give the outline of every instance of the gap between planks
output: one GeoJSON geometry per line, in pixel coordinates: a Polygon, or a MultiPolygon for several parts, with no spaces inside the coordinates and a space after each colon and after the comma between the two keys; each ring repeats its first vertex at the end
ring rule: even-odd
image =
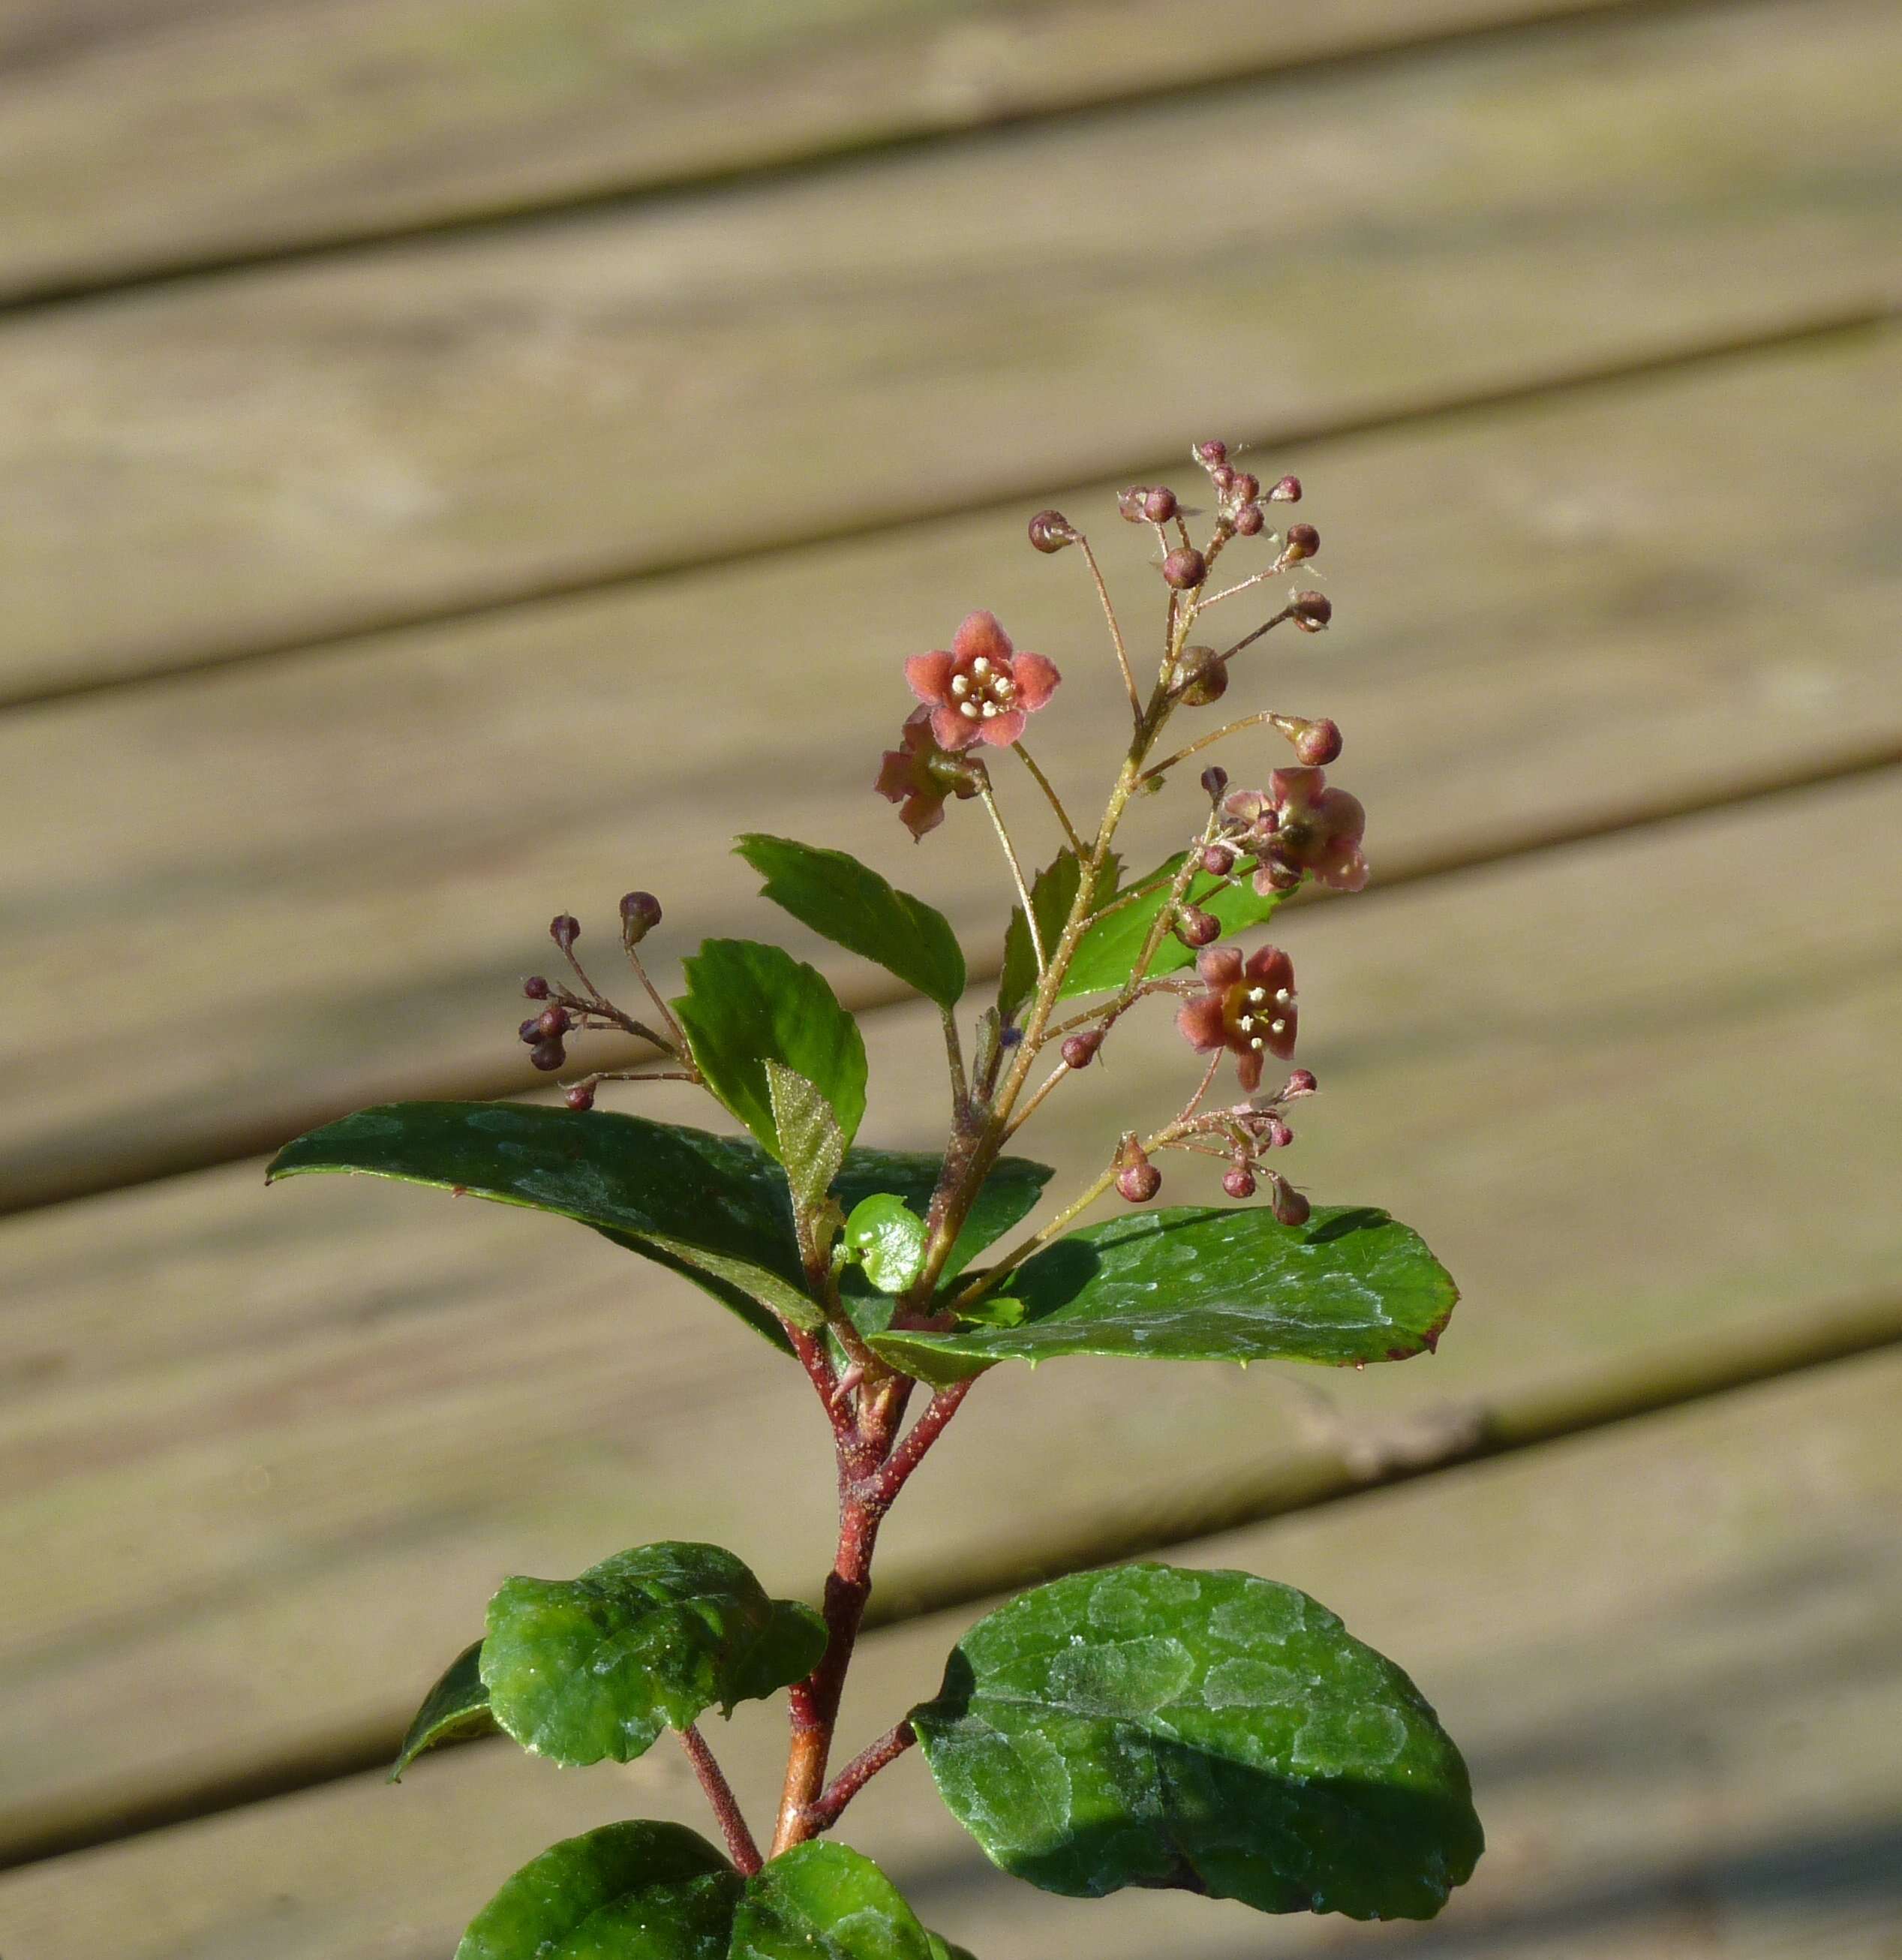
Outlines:
{"type": "MultiPolygon", "coordinates": [[[[181,250],[142,261],[135,247],[103,269],[0,278],[0,319],[41,313],[116,297],[212,281],[385,247],[452,239],[595,214],[632,212],[651,202],[794,181],[1029,126],[1087,122],[1136,107],[1285,81],[1290,85],[1446,49],[1508,40],[1571,34],[1630,17],[1721,11],[1749,0],[1535,0],[1528,9],[1421,24],[1291,22],[1294,33],[1314,35],[1309,44],[1252,46],[1237,61],[1204,54],[1197,37],[1234,31],[1232,9],[1204,5],[1197,18],[1177,18],[1159,47],[1145,41],[1146,72],[1114,59],[1080,87],[1060,78],[1074,65],[1051,46],[1010,64],[1010,86],[1021,91],[1016,100],[976,100],[964,114],[952,105],[936,115],[914,91],[896,112],[859,131],[804,131],[724,161],[712,157],[673,167],[659,165],[545,193],[469,199],[446,194],[428,214],[355,224],[305,221],[305,235],[262,243],[181,250]]],[[[1121,8],[1061,8],[1058,34],[1109,39],[1130,32],[1121,8]]],[[[1035,21],[1010,24],[1036,33],[1045,24],[1035,21]]],[[[887,38],[908,43],[902,28],[887,38]]]]}

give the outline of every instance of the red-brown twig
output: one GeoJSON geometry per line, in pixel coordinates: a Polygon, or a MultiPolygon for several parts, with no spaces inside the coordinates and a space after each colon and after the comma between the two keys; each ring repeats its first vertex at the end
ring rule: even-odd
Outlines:
{"type": "Polygon", "coordinates": [[[724,1833],[734,1864],[743,1876],[750,1876],[761,1870],[764,1861],[727,1778],[696,1726],[691,1723],[678,1732],[683,1747],[724,1833]]]}
{"type": "Polygon", "coordinates": [[[916,1743],[917,1735],[908,1720],[901,1721],[847,1765],[829,1783],[809,1814],[816,1833],[830,1829],[860,1788],[916,1743]]]}

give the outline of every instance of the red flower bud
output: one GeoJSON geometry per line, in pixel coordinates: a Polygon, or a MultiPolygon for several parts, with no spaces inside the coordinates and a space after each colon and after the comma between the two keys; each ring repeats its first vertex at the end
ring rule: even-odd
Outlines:
{"type": "Polygon", "coordinates": [[[569,951],[580,935],[580,928],[578,921],[571,915],[561,915],[553,918],[549,927],[550,937],[565,953],[569,951]]]}
{"type": "Polygon", "coordinates": [[[1312,524],[1303,522],[1290,525],[1287,534],[1287,542],[1282,555],[1284,562],[1292,563],[1314,556],[1320,549],[1320,536],[1317,528],[1312,524]]]}
{"type": "Polygon", "coordinates": [[[1077,541],[1077,534],[1061,513],[1054,509],[1045,509],[1034,514],[1028,523],[1029,541],[1038,552],[1051,555],[1077,541]]]}
{"type": "Polygon", "coordinates": [[[1220,922],[1207,912],[1187,904],[1178,907],[1172,928],[1175,935],[1185,945],[1197,949],[1210,944],[1220,936],[1220,922]]]}
{"type": "Polygon", "coordinates": [[[556,1039],[539,1041],[531,1049],[530,1057],[532,1064],[536,1069],[543,1072],[553,1072],[563,1066],[566,1058],[564,1046],[561,1040],[556,1039]]]}
{"type": "Polygon", "coordinates": [[[1231,520],[1232,528],[1239,536],[1255,536],[1263,530],[1265,522],[1264,515],[1258,503],[1250,502],[1243,504],[1234,514],[1231,520]]]}
{"type": "Polygon", "coordinates": [[[1198,589],[1206,580],[1208,568],[1202,552],[1191,547],[1182,547],[1169,553],[1163,562],[1162,572],[1166,582],[1177,590],[1198,589]]]}
{"type": "Polygon", "coordinates": [[[1260,1126],[1264,1147],[1272,1149],[1286,1148],[1293,1144],[1293,1130],[1279,1117],[1271,1115],[1260,1126]]]}
{"type": "Polygon", "coordinates": [[[1225,496],[1229,493],[1236,481],[1236,473],[1224,463],[1210,468],[1209,473],[1214,487],[1225,496]]]}
{"type": "Polygon", "coordinates": [[[531,975],[524,981],[522,991],[526,998],[533,1001],[546,1000],[551,993],[550,984],[545,977],[539,975],[531,975]]]}
{"type": "Polygon", "coordinates": [[[577,1111],[587,1111],[594,1106],[596,1092],[593,1083],[580,1083],[570,1087],[565,1093],[564,1100],[569,1109],[577,1111]]]}
{"type": "Polygon", "coordinates": [[[1296,502],[1301,500],[1302,492],[1300,479],[1291,474],[1281,478],[1268,493],[1269,501],[1277,502],[1296,502]]]}
{"type": "Polygon", "coordinates": [[[1296,624],[1302,630],[1312,632],[1323,630],[1331,619],[1333,608],[1327,595],[1315,590],[1304,590],[1296,593],[1291,607],[1296,624]]]}
{"type": "Polygon", "coordinates": [[[1226,664],[1211,647],[1197,645],[1185,648],[1178,657],[1174,691],[1178,699],[1187,706],[1211,705],[1226,692],[1229,679],[1226,664]]]}
{"type": "Polygon", "coordinates": [[[1178,504],[1175,493],[1166,486],[1150,489],[1143,500],[1143,514],[1152,524],[1165,523],[1178,513],[1178,504]]]}
{"type": "Polygon", "coordinates": [[[1272,1208],[1277,1220],[1287,1227],[1298,1227],[1307,1223],[1312,1210],[1309,1199],[1277,1176],[1273,1180],[1272,1208]]]}
{"type": "Polygon", "coordinates": [[[1227,447],[1223,441],[1212,439],[1195,444],[1193,452],[1194,459],[1207,468],[1212,468],[1225,463],[1227,456],[1227,447]]]}
{"type": "Polygon", "coordinates": [[[1229,489],[1237,502],[1245,504],[1253,502],[1260,494],[1259,479],[1251,473],[1242,472],[1236,474],[1229,489]]]}
{"type": "Polygon", "coordinates": [[[1255,1195],[1258,1185],[1255,1177],[1245,1166],[1238,1166],[1225,1174],[1222,1181],[1224,1191],[1231,1198],[1239,1201],[1248,1199],[1255,1195]]]}
{"type": "Polygon", "coordinates": [[[1236,853],[1226,845],[1218,844],[1208,846],[1201,852],[1201,862],[1204,869],[1216,877],[1226,877],[1232,871],[1238,861],[1236,853]]]}
{"type": "Polygon", "coordinates": [[[1118,1192],[1128,1202],[1145,1203],[1156,1197],[1162,1184],[1161,1173],[1146,1157],[1140,1163],[1131,1165],[1119,1173],[1116,1182],[1118,1192]]]}
{"type": "Polygon", "coordinates": [[[523,1043],[532,1045],[540,1041],[542,1038],[540,1030],[539,1017],[532,1017],[519,1023],[518,1036],[523,1043]]]}
{"type": "Polygon", "coordinates": [[[1220,798],[1226,789],[1229,780],[1227,772],[1218,765],[1211,765],[1202,772],[1200,780],[1201,786],[1212,800],[1220,798]]]}
{"type": "Polygon", "coordinates": [[[1153,493],[1148,486],[1135,485],[1126,488],[1118,492],[1118,499],[1119,513],[1128,523],[1140,523],[1147,521],[1145,507],[1147,498],[1153,493]]]}
{"type": "Polygon", "coordinates": [[[1103,1031],[1099,1029],[1085,1030],[1073,1035],[1062,1042],[1060,1052],[1063,1061],[1071,1071],[1079,1070],[1089,1065],[1098,1052],[1104,1038],[1103,1031]]]}
{"type": "Polygon", "coordinates": [[[1318,1087],[1316,1079],[1312,1072],[1306,1069],[1296,1069],[1291,1073],[1280,1093],[1279,1099],[1283,1101],[1316,1093],[1318,1087]]]}
{"type": "Polygon", "coordinates": [[[625,894],[619,904],[624,943],[631,949],[662,921],[662,908],[657,899],[650,892],[636,891],[625,894]]]}
{"type": "Polygon", "coordinates": [[[570,1031],[572,1024],[569,1014],[565,1007],[557,1004],[549,1007],[536,1019],[534,1023],[539,1039],[545,1040],[558,1040],[570,1031]]]}
{"type": "Polygon", "coordinates": [[[1293,745],[1297,759],[1305,765],[1319,767],[1333,762],[1342,752],[1343,739],[1337,724],[1328,718],[1307,722],[1295,736],[1293,745]]]}

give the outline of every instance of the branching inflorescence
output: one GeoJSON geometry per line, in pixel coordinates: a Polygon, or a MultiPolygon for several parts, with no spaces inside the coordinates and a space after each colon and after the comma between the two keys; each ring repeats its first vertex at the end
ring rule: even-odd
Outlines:
{"type": "Polygon", "coordinates": [[[358,1169],[470,1192],[574,1217],[696,1282],[804,1370],[837,1455],[839,1535],[816,1607],[771,1598],[733,1554],[688,1542],[638,1547],[563,1582],[510,1579],[490,1602],[485,1635],[454,1662],[418,1713],[397,1768],[436,1743],[495,1727],[561,1764],[635,1758],[672,1727],[706,1791],[726,1851],[675,1825],[615,1824],[556,1846],[507,1883],[469,1929],[460,1960],[527,1960],[587,1931],[590,1955],[949,1955],[874,1866],[824,1836],[887,1765],[919,1746],[946,1802],[997,1864],[1048,1889],[1094,1895],[1127,1885],[1172,1885],[1278,1911],[1428,1917],[1470,1873],[1481,1846],[1463,1764],[1411,1683],[1305,1595],[1252,1575],[1132,1565],[1043,1586],[982,1620],[955,1650],[942,1688],[838,1768],[834,1739],[884,1517],[990,1367],[1069,1354],[1366,1365],[1431,1350],[1456,1295],[1417,1236],[1367,1207],[1315,1207],[1280,1169],[1314,1075],[1293,1064],[1301,1013],[1289,953],[1234,944],[1309,880],[1349,892],[1366,883],[1362,805],[1323,775],[1343,749],[1335,724],[1269,708],[1162,750],[1176,716],[1221,702],[1252,649],[1277,627],[1319,634],[1333,612],[1322,592],[1294,585],[1264,618],[1257,599],[1319,550],[1314,526],[1268,521],[1302,493],[1291,476],[1267,488],[1208,441],[1193,450],[1213,498],[1201,542],[1175,490],[1146,485],[1121,493],[1121,515],[1153,533],[1163,625],[1147,686],[1089,539],[1054,509],[1029,520],[1035,549],[1077,553],[1102,608],[1130,733],[1099,816],[1080,826],[1024,743],[1063,677],[978,609],[941,648],[904,663],[913,707],[875,783],[920,841],[960,801],[983,807],[1014,899],[997,991],[965,1037],[965,957],[943,917],[844,853],[759,832],[738,840],[769,898],[816,931],[893,972],[938,1006],[952,1116],[943,1150],[926,1156],[854,1147],[867,1085],[864,1040],[823,977],[774,944],[710,939],[685,963],[686,991],[670,1004],[642,962],[662,908],[644,891],[622,899],[619,937],[646,1001],[631,1012],[609,1000],[576,956],[580,925],[565,913],[550,928],[569,977],[530,977],[520,1035],[538,1070],[564,1070],[571,1041],[599,1032],[645,1043],[650,1060],[574,1079],[565,1106],[405,1104],[362,1112],[289,1146],[273,1173],[358,1169]],[[1049,1172],[1005,1148],[1147,1002],[1161,997],[1195,1056],[1182,1106],[1153,1130],[1108,1138],[1099,1174],[1008,1251],[974,1263],[1036,1207],[1049,1172]],[[755,1834],[697,1722],[707,1710],[785,1691],[790,1742],[772,1829],[755,1834]],[[604,1083],[697,1084],[750,1134],[724,1135],[596,1109],[604,1083]],[[1115,846],[1128,810],[1198,768],[1179,850],[1128,878],[1115,846]],[[1032,874],[1005,822],[991,771],[1023,768],[1061,843],[1032,874]],[[1153,1210],[1169,1153],[1217,1160],[1226,1204],[1153,1210]],[[1240,788],[1203,752],[1251,730],[1274,730],[1292,756],[1240,788]],[[1257,615],[1224,647],[1213,626],[1248,600],[1257,615]],[[1077,1224],[1113,1192],[1131,1211],[1077,1224]]]}

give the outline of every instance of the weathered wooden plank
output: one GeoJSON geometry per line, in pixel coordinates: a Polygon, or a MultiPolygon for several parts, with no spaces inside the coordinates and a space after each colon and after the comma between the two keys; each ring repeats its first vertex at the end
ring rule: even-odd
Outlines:
{"type": "Polygon", "coordinates": [[[844,170],[161,291],[7,323],[0,336],[0,681],[14,698],[466,609],[1042,488],[1177,453],[1185,430],[1283,434],[1895,301],[1902,17],[1885,0],[1615,17],[1578,36],[1516,37],[1151,106],[844,170]]]}
{"type": "MultiPolygon", "coordinates": [[[[1290,921],[1306,1007],[1303,1052],[1329,1093],[1304,1121],[1290,1169],[1323,1198],[1376,1198],[1427,1232],[1468,1294],[1439,1360],[1344,1376],[1085,1363],[991,1375],[893,1522],[883,1598],[895,1605],[1143,1533],[1165,1538],[1484,1440],[1726,1379],[1730,1349],[1817,1353],[1902,1332],[1891,1163],[1862,1144],[1902,1128],[1902,1071],[1892,1066],[1902,1003],[1902,906],[1868,879],[1869,848],[1902,816],[1896,775],[1635,835],[1290,921]],[[1016,1495],[1007,1537],[971,1491],[1001,1464],[1016,1495]],[[1076,1437],[1117,1437],[1115,1484],[1076,1437]],[[1077,1426],[1043,1418],[1054,1383],[1077,1426]]],[[[581,1234],[518,1213],[364,1183],[310,1182],[264,1196],[251,1166],[14,1220],[0,1235],[12,1287],[0,1365],[9,1393],[0,1622],[1,1840],[15,1848],[224,1794],[259,1767],[334,1763],[399,1729],[414,1685],[459,1644],[498,1574],[577,1568],[614,1545],[676,1534],[730,1542],[784,1588],[807,1586],[829,1544],[822,1437],[802,1379],[692,1294],[581,1234]]],[[[1191,1078],[1188,1052],[1159,1025],[1122,1037],[1024,1140],[1061,1166],[1060,1192],[1093,1169],[1124,1122],[1165,1112],[1191,1078]]],[[[940,1090],[927,1017],[897,1010],[875,1017],[873,1136],[928,1144],[940,1090]]],[[[1170,1171],[1172,1199],[1213,1192],[1212,1166],[1170,1171]]]]}
{"type": "MultiPolygon", "coordinates": [[[[56,976],[84,990],[84,1024],[54,1039],[32,1012],[0,1017],[0,1194],[17,1205],[269,1148],[323,1116],[396,1093],[500,1092],[530,1080],[512,1040],[514,982],[551,953],[540,931],[558,904],[599,921],[631,883],[658,888],[673,916],[659,944],[682,948],[704,931],[781,931],[726,838],[751,822],[855,848],[946,907],[978,959],[995,952],[1003,885],[988,845],[960,849],[950,829],[917,848],[867,785],[908,702],[898,662],[984,603],[1068,674],[1035,745],[1079,805],[1118,743],[1121,699],[1081,566],[1029,552],[1016,513],[986,515],[447,630],[0,718],[0,784],[37,844],[0,865],[0,998],[30,1001],[56,976]]],[[[1264,458],[1305,472],[1339,618],[1328,638],[1273,651],[1226,702],[1334,714],[1349,736],[1342,772],[1370,803],[1379,873],[1747,788],[1762,777],[1902,740],[1902,578],[1890,544],[1902,528],[1902,339],[1844,340],[1264,458]]],[[[1157,617],[1142,540],[1113,520],[1102,487],[1064,500],[1097,530],[1135,631],[1157,617]]],[[[1049,848],[1042,807],[1004,783],[1029,849],[1049,848]]],[[[1159,856],[1173,838],[1156,810],[1134,833],[1159,856]]],[[[834,959],[842,985],[872,985],[868,969],[834,959]]]]}
{"type": "MultiPolygon", "coordinates": [[[[1328,1920],[1259,1920],[1239,1908],[1172,1895],[1128,1893],[1095,1904],[1055,1899],[997,1875],[943,1814],[916,1758],[901,1763],[848,1819],[844,1835],[882,1860],[932,1922],[994,1960],[1070,1953],[1224,1960],[1258,1951],[1496,1955],[1506,1960],[1598,1960],[1609,1949],[1646,1960],[1751,1960],[1824,1950],[1845,1960],[1888,1960],[1902,1897],[1901,1777],[1890,1739],[1902,1714],[1902,1559],[1893,1526],[1902,1479],[1892,1432],[1902,1362],[1892,1351],[1175,1551],[1176,1562],[1256,1570],[1303,1586],[1407,1666],[1466,1749],[1490,1843],[1477,1875],[1436,1927],[1351,1927],[1328,1920]]],[[[28,1960],[72,1960],[109,1951],[128,1960],[329,1960],[339,1953],[409,1960],[441,1954],[499,1877],[556,1838],[630,1812],[705,1823],[677,1758],[658,1748],[625,1779],[557,1771],[498,1745],[426,1761],[397,1792],[370,1777],[0,1878],[0,1927],[28,1960]]],[[[864,1651],[849,1706],[849,1733],[867,1736],[931,1687],[971,1609],[875,1637],[864,1651]]],[[[715,1737],[746,1803],[764,1807],[779,1740],[770,1713],[743,1714],[715,1737]]]]}
{"type": "Polygon", "coordinates": [[[590,0],[219,0],[183,7],[135,0],[13,0],[0,14],[0,64],[8,112],[0,123],[0,304],[189,269],[610,196],[1354,54],[1430,37],[1607,11],[1621,0],[1358,0],[1291,14],[1183,0],[1165,17],[1137,0],[727,0],[684,8],[635,0],[606,11],[590,0]]]}

